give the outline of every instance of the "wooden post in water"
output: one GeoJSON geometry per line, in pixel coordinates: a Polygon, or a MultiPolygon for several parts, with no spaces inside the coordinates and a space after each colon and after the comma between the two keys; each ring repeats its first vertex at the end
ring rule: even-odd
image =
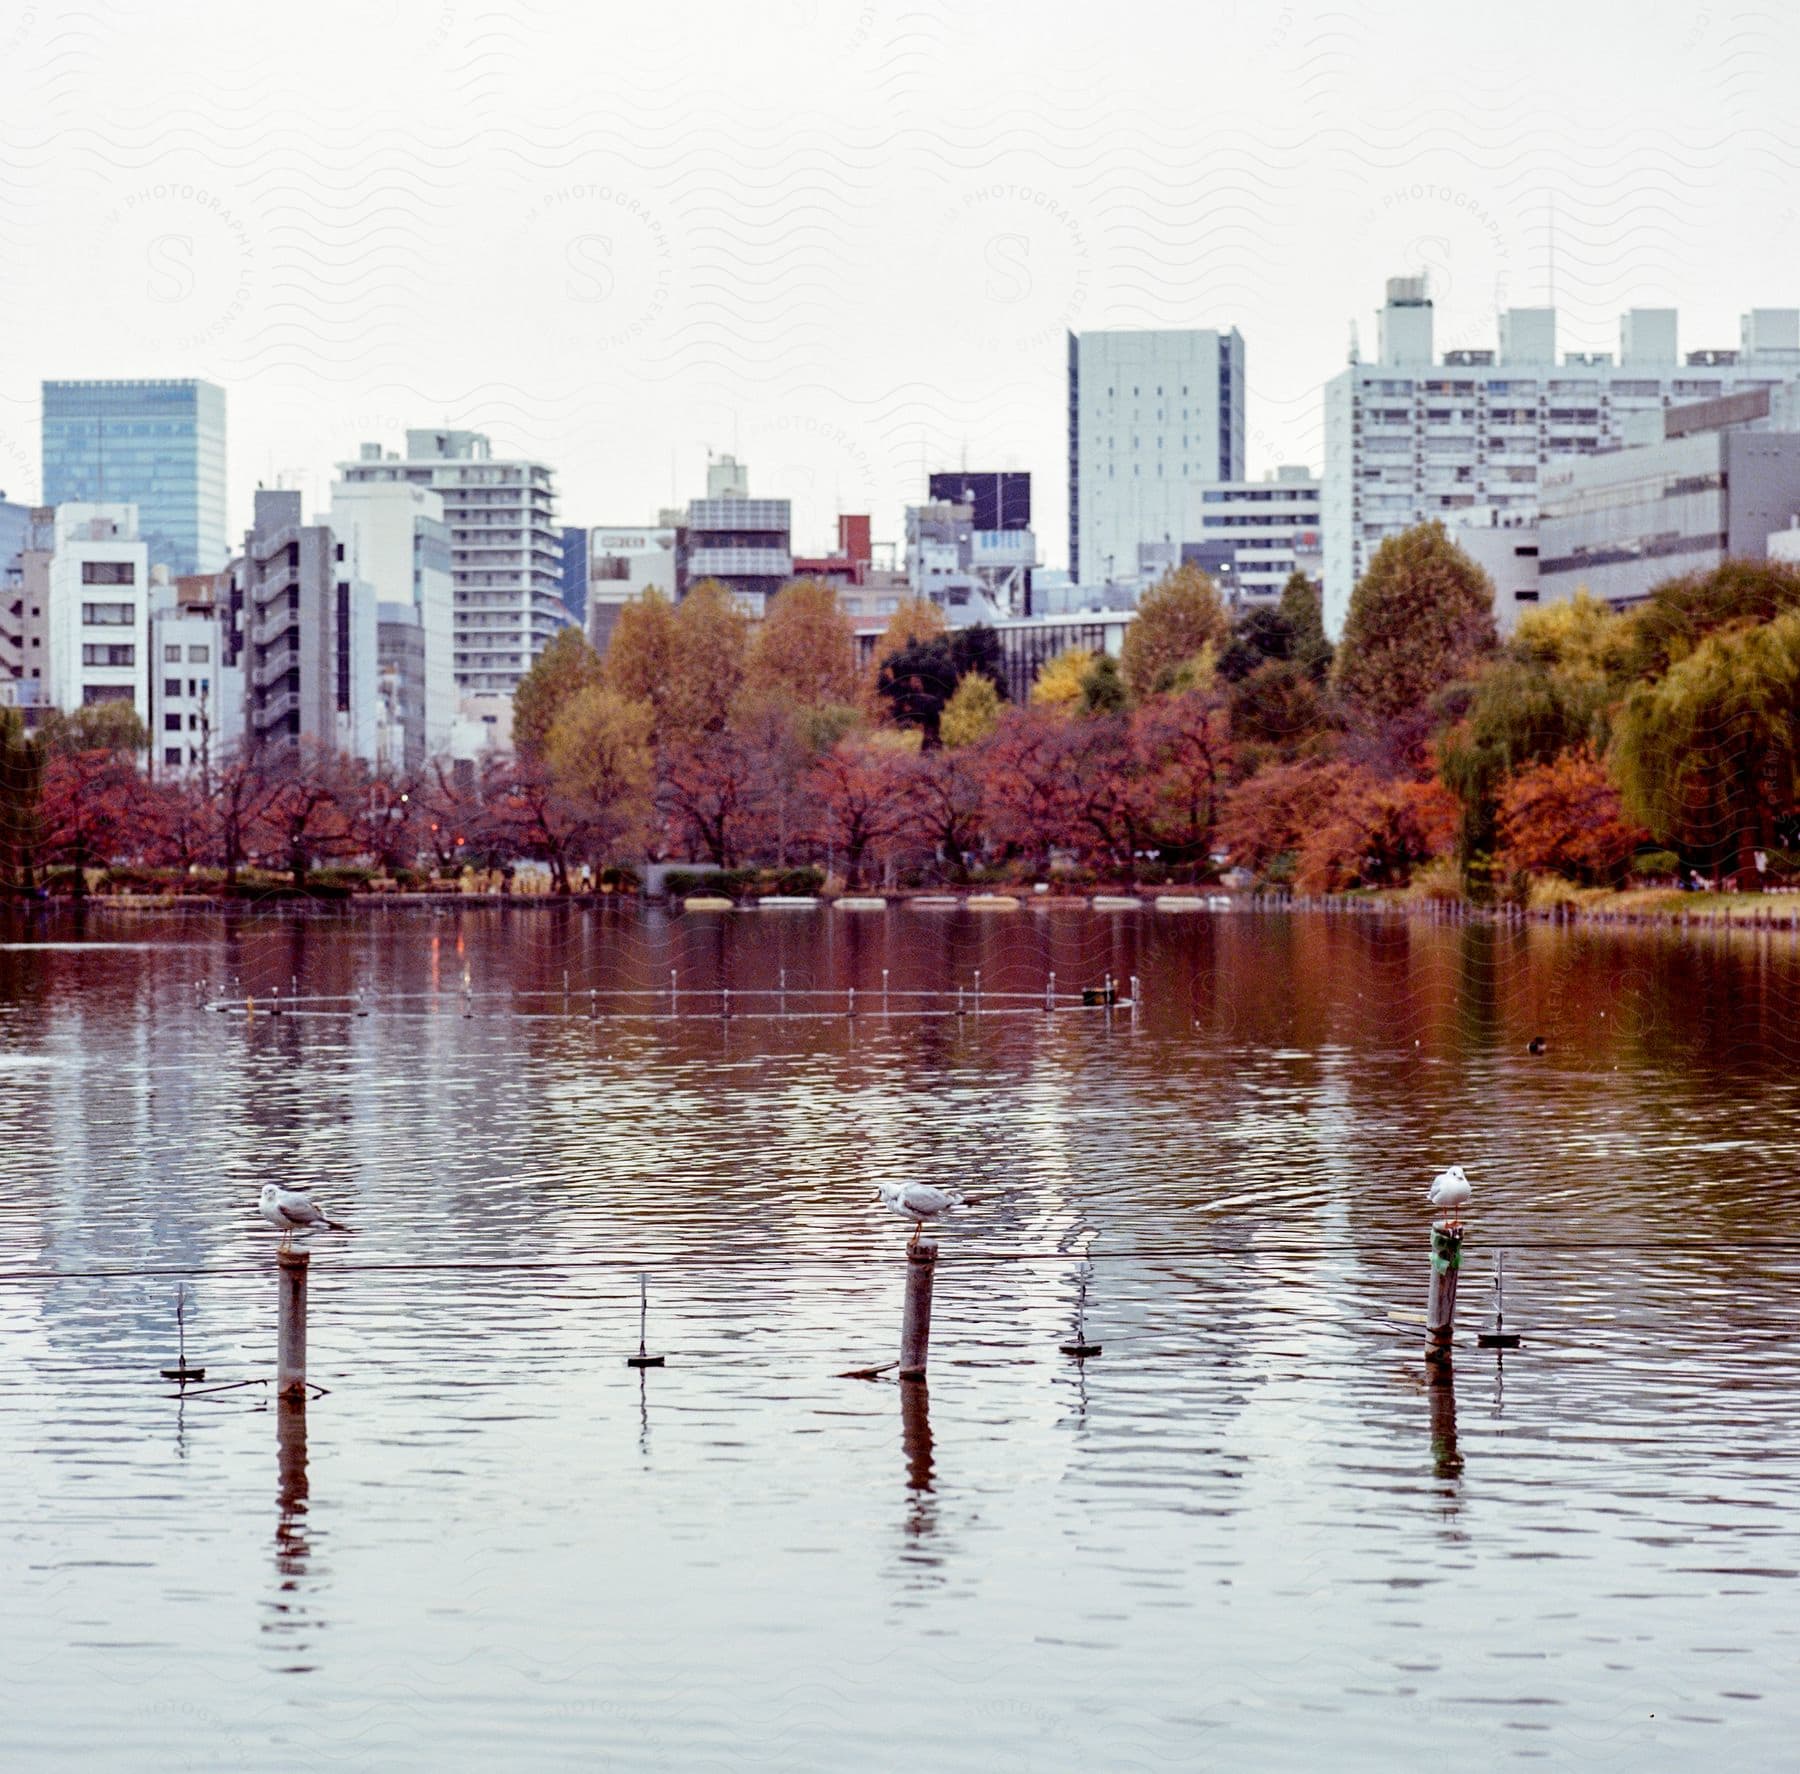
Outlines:
{"type": "Polygon", "coordinates": [[[926,1375],[934,1275],[938,1251],[937,1243],[926,1240],[907,1248],[907,1267],[899,1359],[899,1378],[923,1380],[926,1375]]]}
{"type": "Polygon", "coordinates": [[[1055,984],[1056,976],[1054,971],[1050,971],[1047,976],[1044,1007],[1047,1013],[1053,1012],[1055,1008],[1055,984]]]}
{"type": "Polygon", "coordinates": [[[304,1398],[306,1394],[306,1332],[309,1253],[285,1248],[278,1251],[278,1347],[277,1398],[304,1398]]]}
{"type": "Polygon", "coordinates": [[[1427,1360],[1448,1360],[1452,1351],[1457,1283],[1460,1266],[1462,1235],[1460,1228],[1453,1229],[1441,1222],[1431,1228],[1431,1272],[1427,1312],[1427,1360]]]}

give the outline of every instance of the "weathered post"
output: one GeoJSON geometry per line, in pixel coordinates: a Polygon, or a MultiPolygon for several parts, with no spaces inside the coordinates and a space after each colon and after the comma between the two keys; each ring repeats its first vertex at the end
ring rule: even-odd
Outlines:
{"type": "Polygon", "coordinates": [[[678,1015],[678,998],[677,969],[670,968],[669,975],[670,1014],[673,1019],[678,1015]]]}
{"type": "Polygon", "coordinates": [[[882,983],[883,1013],[885,1017],[889,1013],[889,992],[890,972],[889,968],[882,968],[882,983]]]}
{"type": "Polygon", "coordinates": [[[902,1380],[922,1379],[926,1376],[934,1274],[939,1249],[934,1241],[921,1241],[907,1249],[907,1268],[900,1347],[899,1376],[902,1380]]]}
{"type": "Polygon", "coordinates": [[[977,1016],[981,1014],[981,969],[974,969],[973,984],[974,1009],[977,1016]]]}
{"type": "Polygon", "coordinates": [[[1427,1359],[1448,1360],[1453,1344],[1455,1307],[1462,1241],[1462,1230],[1437,1222],[1431,1229],[1431,1272],[1427,1312],[1427,1359]]]}
{"type": "Polygon", "coordinates": [[[278,1347],[277,1398],[304,1398],[306,1393],[306,1329],[309,1252],[282,1248],[278,1253],[278,1347]]]}
{"type": "Polygon", "coordinates": [[[1056,976],[1054,971],[1050,971],[1047,976],[1045,992],[1044,1008],[1047,1014],[1053,1012],[1055,1007],[1055,982],[1056,976]]]}

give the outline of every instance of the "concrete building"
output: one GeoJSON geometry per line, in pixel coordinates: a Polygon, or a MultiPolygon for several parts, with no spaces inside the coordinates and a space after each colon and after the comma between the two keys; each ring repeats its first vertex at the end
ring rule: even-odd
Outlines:
{"type": "Polygon", "coordinates": [[[430,700],[427,689],[427,643],[419,607],[411,603],[378,602],[376,762],[386,770],[410,773],[419,771],[430,757],[449,755],[456,719],[453,701],[444,711],[448,718],[437,723],[441,733],[435,745],[428,740],[430,700]]]}
{"type": "Polygon", "coordinates": [[[220,569],[229,554],[226,503],[226,411],[224,390],[206,381],[180,380],[45,381],[42,385],[42,503],[132,504],[137,508],[139,531],[151,565],[167,565],[175,575],[220,569]]]}
{"type": "Polygon", "coordinates": [[[1516,513],[1501,513],[1489,508],[1477,508],[1446,528],[1452,540],[1487,573],[1494,586],[1493,614],[1497,631],[1503,640],[1515,632],[1520,616],[1540,602],[1538,524],[1516,513]]]}
{"type": "Polygon", "coordinates": [[[136,508],[128,504],[68,503],[55,509],[44,609],[47,701],[62,710],[115,702],[130,705],[148,729],[152,716],[149,688],[149,569],[147,545],[138,537],[136,508]]]}
{"type": "Polygon", "coordinates": [[[1496,350],[1464,349],[1435,356],[1432,303],[1423,277],[1390,278],[1380,316],[1378,361],[1353,361],[1325,389],[1326,461],[1322,503],[1325,620],[1330,633],[1340,633],[1352,590],[1379,543],[1416,523],[1486,509],[1528,522],[1537,514],[1541,471],[1554,458],[1620,447],[1634,415],[1750,389],[1775,387],[1800,374],[1800,351],[1786,342],[1800,332],[1800,319],[1792,310],[1755,310],[1743,318],[1740,349],[1677,352],[1677,318],[1673,309],[1635,309],[1621,318],[1619,353],[1556,353],[1556,314],[1549,308],[1515,309],[1501,315],[1496,350]]]}
{"type": "Polygon", "coordinates": [[[50,566],[55,554],[55,509],[48,507],[30,507],[17,552],[5,574],[4,602],[6,631],[13,641],[5,648],[10,668],[0,672],[0,701],[23,710],[28,726],[35,726],[45,710],[52,706],[49,683],[49,630],[50,566]]]}
{"type": "Polygon", "coordinates": [[[1800,387],[1759,388],[1653,414],[1633,428],[1633,441],[1624,448],[1545,467],[1538,527],[1540,589],[1544,603],[1565,599],[1582,588],[1619,610],[1642,602],[1663,580],[1711,570],[1728,558],[1763,558],[1800,515],[1800,387]]]}
{"type": "MultiPolygon", "coordinates": [[[[989,624],[998,638],[1008,699],[1020,704],[1028,699],[1033,684],[1046,662],[1071,646],[1118,656],[1136,611],[1129,609],[1110,611],[1089,609],[1066,613],[997,620],[989,624]]],[[[858,663],[866,669],[872,662],[886,622],[865,619],[855,626],[858,663]]]]}
{"type": "Polygon", "coordinates": [[[376,602],[351,574],[353,564],[327,524],[304,524],[301,493],[289,490],[257,490],[253,524],[236,567],[242,598],[247,745],[258,754],[305,745],[346,752],[369,761],[376,756],[376,602]]]}
{"type": "Polygon", "coordinates": [[[621,609],[654,588],[672,600],[676,594],[675,525],[642,527],[624,526],[597,526],[589,532],[585,554],[588,576],[586,628],[589,642],[602,654],[609,644],[621,609]]]}
{"type": "Polygon", "coordinates": [[[585,630],[587,611],[587,589],[589,573],[589,528],[565,525],[561,528],[562,558],[560,581],[562,600],[572,622],[585,630]]]}
{"type": "Polygon", "coordinates": [[[225,610],[212,599],[213,576],[184,577],[172,582],[160,566],[152,569],[150,628],[151,677],[150,764],[158,774],[207,777],[236,746],[243,734],[244,686],[241,667],[227,663],[224,635],[225,610]]]}
{"type": "Polygon", "coordinates": [[[0,492],[0,684],[23,679],[26,663],[25,628],[26,620],[21,556],[31,532],[32,508],[7,501],[0,492]]]}
{"type": "Polygon", "coordinates": [[[747,469],[729,454],[709,463],[707,497],[690,501],[675,535],[677,598],[703,579],[713,579],[729,587],[746,613],[756,619],[765,614],[769,600],[794,576],[791,540],[791,502],[784,499],[756,499],[749,496],[747,469]]]}
{"type": "Polygon", "coordinates": [[[358,461],[341,465],[341,479],[350,483],[401,482],[433,490],[440,496],[450,536],[454,601],[453,674],[459,693],[508,695],[550,641],[570,620],[561,592],[561,533],[556,524],[552,469],[524,458],[496,460],[486,435],[464,430],[407,430],[405,456],[383,455],[377,445],[363,445],[358,461]]]}
{"type": "Polygon", "coordinates": [[[1314,474],[1304,466],[1286,465],[1261,480],[1203,484],[1193,489],[1184,541],[1200,545],[1191,556],[1184,546],[1183,557],[1206,567],[1206,550],[1216,557],[1210,570],[1234,607],[1276,601],[1293,573],[1318,557],[1321,546],[1321,487],[1314,474]]]}
{"type": "Polygon", "coordinates": [[[1080,584],[1135,578],[1140,544],[1181,542],[1193,484],[1238,481],[1244,474],[1244,343],[1236,331],[1100,331],[1068,335],[1070,572],[1080,584]]]}
{"type": "MultiPolygon", "coordinates": [[[[344,575],[362,586],[358,598],[372,599],[378,610],[377,672],[404,667],[408,757],[436,756],[448,749],[458,701],[454,665],[456,598],[450,525],[445,521],[443,496],[431,487],[410,481],[350,479],[344,463],[333,486],[329,523],[352,571],[344,575]],[[383,637],[390,628],[397,653],[391,655],[383,637]]],[[[364,446],[364,461],[380,462],[379,446],[364,446]]]]}
{"type": "Polygon", "coordinates": [[[977,527],[975,505],[935,500],[906,510],[904,569],[912,595],[928,598],[943,608],[952,623],[1020,616],[1029,614],[1031,570],[1037,566],[1036,539],[1031,529],[985,530],[977,527]]]}

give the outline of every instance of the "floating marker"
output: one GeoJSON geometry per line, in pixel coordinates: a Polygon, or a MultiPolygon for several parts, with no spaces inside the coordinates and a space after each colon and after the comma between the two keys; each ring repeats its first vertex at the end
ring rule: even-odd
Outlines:
{"type": "Polygon", "coordinates": [[[647,1275],[640,1273],[640,1343],[637,1355],[626,1357],[626,1366],[639,1369],[664,1366],[665,1356],[648,1354],[645,1337],[647,1318],[647,1275]]]}
{"type": "Polygon", "coordinates": [[[203,1366],[189,1366],[185,1356],[185,1284],[178,1286],[177,1314],[178,1334],[178,1361],[176,1367],[160,1369],[162,1378],[185,1384],[191,1381],[197,1382],[204,1379],[206,1370],[203,1366]]]}

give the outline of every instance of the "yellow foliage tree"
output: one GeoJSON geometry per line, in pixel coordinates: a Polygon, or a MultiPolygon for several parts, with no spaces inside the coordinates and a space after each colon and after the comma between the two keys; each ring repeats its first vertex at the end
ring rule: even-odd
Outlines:
{"type": "Polygon", "coordinates": [[[940,717],[940,739],[943,746],[954,749],[977,744],[986,739],[997,727],[1002,711],[1002,701],[992,681],[982,673],[970,672],[960,678],[940,717]]]}
{"type": "Polygon", "coordinates": [[[778,696],[804,707],[842,706],[855,702],[859,687],[853,627],[840,608],[836,589],[822,580],[800,580],[782,589],[752,639],[746,673],[746,684],[754,694],[778,696]]]}
{"type": "Polygon", "coordinates": [[[616,856],[641,835],[650,816],[655,770],[652,742],[653,714],[649,707],[596,684],[575,694],[551,722],[542,750],[552,786],[584,825],[592,848],[600,857],[616,856]]]}
{"type": "Polygon", "coordinates": [[[1209,649],[1216,655],[1229,638],[1230,619],[1213,581],[1195,566],[1185,564],[1171,570],[1142,599],[1122,646],[1120,664],[1127,686],[1136,702],[1176,689],[1181,669],[1209,649]]]}
{"type": "Polygon", "coordinates": [[[1032,705],[1071,714],[1081,701],[1083,681],[1097,656],[1090,650],[1073,645],[1058,653],[1044,664],[1032,686],[1030,698],[1032,705]]]}

